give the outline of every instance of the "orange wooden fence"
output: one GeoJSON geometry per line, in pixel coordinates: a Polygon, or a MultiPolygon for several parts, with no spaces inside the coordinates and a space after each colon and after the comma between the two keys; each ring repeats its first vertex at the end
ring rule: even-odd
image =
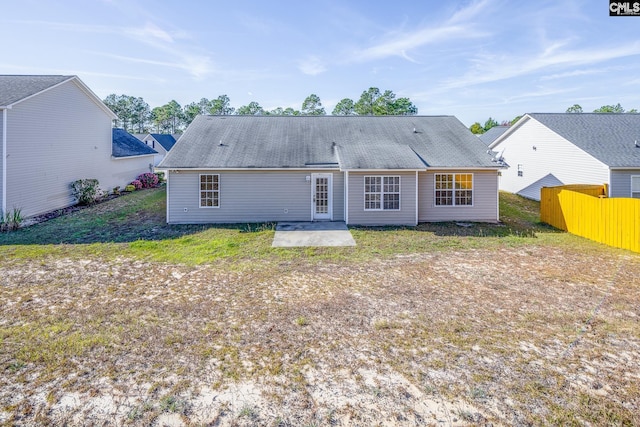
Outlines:
{"type": "Polygon", "coordinates": [[[630,198],[606,198],[607,190],[606,186],[582,185],[566,185],[568,186],[547,187],[541,188],[541,198],[540,213],[541,221],[574,234],[611,246],[630,250],[636,252],[640,252],[640,199],[630,198]]]}

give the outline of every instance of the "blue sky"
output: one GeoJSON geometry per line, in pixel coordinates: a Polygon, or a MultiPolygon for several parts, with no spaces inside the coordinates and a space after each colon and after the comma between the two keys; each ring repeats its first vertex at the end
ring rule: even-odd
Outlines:
{"type": "Polygon", "coordinates": [[[621,103],[625,109],[640,108],[640,17],[609,17],[607,0],[465,1],[330,1],[300,2],[285,1],[37,0],[1,1],[0,32],[4,44],[0,56],[0,74],[77,74],[101,99],[112,93],[140,96],[154,108],[175,98],[181,105],[226,94],[235,108],[256,100],[263,108],[290,107],[298,109],[309,94],[316,93],[329,113],[341,98],[357,99],[369,87],[392,90],[399,97],[409,97],[422,115],[444,114],[457,116],[466,125],[492,117],[501,122],[527,112],[562,112],[577,102],[587,112],[606,104],[621,103]]]}

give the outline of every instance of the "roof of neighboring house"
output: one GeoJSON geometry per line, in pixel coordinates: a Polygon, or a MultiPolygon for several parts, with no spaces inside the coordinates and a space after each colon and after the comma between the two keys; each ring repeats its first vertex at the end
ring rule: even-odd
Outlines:
{"type": "Polygon", "coordinates": [[[496,168],[500,166],[492,161],[485,147],[478,143],[476,137],[454,116],[198,116],[161,163],[160,168],[276,168],[339,167],[343,169],[424,169],[428,167],[463,167],[496,168]]]}
{"type": "Polygon", "coordinates": [[[165,134],[151,133],[150,135],[167,151],[171,150],[171,149],[175,144],[177,139],[174,135],[170,134],[165,134]]]}
{"type": "Polygon", "coordinates": [[[77,76],[49,75],[0,75],[0,109],[9,108],[20,102],[24,101],[42,92],[46,91],[66,82],[71,81],[103,110],[107,114],[113,119],[118,118],[102,101],[99,97],[88,88],[77,76]]]}
{"type": "Polygon", "coordinates": [[[510,126],[494,126],[484,133],[477,135],[479,139],[487,145],[491,144],[493,142],[500,136],[510,128],[510,126]]]}
{"type": "Polygon", "coordinates": [[[0,75],[0,106],[9,106],[17,102],[43,91],[44,90],[59,84],[67,80],[74,78],[74,76],[50,75],[0,75]]]}
{"type": "MultiPolygon", "coordinates": [[[[635,168],[640,167],[640,114],[624,113],[531,113],[526,115],[511,128],[517,128],[531,117],[551,130],[610,167],[621,168],[628,167],[635,168]]],[[[504,139],[516,129],[506,133],[492,145],[504,139]]]]}
{"type": "Polygon", "coordinates": [[[157,152],[123,129],[115,128],[112,131],[112,155],[119,158],[153,154],[157,154],[157,152]]]}

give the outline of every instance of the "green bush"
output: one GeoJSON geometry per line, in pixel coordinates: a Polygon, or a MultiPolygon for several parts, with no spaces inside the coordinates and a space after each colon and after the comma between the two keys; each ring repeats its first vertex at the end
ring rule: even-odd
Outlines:
{"type": "Polygon", "coordinates": [[[23,218],[22,219],[21,209],[15,207],[13,210],[6,213],[0,212],[0,232],[16,230],[19,228],[22,222],[23,218]]]}
{"type": "Polygon", "coordinates": [[[136,190],[136,187],[134,185],[130,184],[126,186],[125,187],[125,191],[128,192],[132,192],[136,190]]]}
{"type": "Polygon", "coordinates": [[[79,205],[90,205],[98,201],[102,197],[102,192],[99,187],[99,183],[97,179],[79,179],[70,184],[73,197],[77,200],[79,205]]]}

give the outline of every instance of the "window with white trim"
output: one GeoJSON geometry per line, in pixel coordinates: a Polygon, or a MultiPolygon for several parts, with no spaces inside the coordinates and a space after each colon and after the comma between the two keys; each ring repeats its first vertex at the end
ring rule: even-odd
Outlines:
{"type": "Polygon", "coordinates": [[[219,192],[220,174],[200,174],[200,208],[215,208],[219,207],[219,192]]]}
{"type": "Polygon", "coordinates": [[[467,173],[455,173],[453,174],[435,174],[435,206],[473,206],[473,174],[467,173]]]}
{"type": "Polygon", "coordinates": [[[640,176],[631,176],[631,197],[634,198],[640,198],[640,176]]]}
{"type": "Polygon", "coordinates": [[[400,176],[364,176],[364,210],[400,210],[400,176]]]}

